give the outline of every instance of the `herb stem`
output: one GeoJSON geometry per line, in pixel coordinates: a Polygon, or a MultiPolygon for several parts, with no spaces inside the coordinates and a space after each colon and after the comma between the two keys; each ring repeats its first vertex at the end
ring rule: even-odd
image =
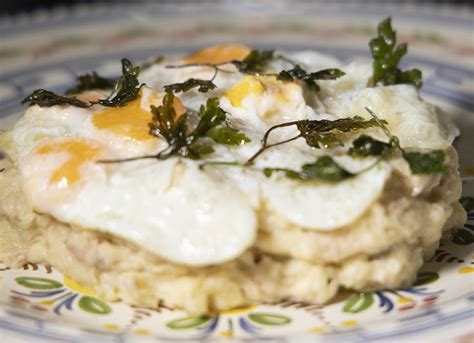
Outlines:
{"type": "Polygon", "coordinates": [[[405,152],[403,148],[400,145],[398,137],[393,136],[388,129],[382,120],[371,110],[367,107],[364,107],[367,111],[374,119],[385,134],[390,140],[390,141],[394,143],[397,148],[403,153],[405,152]]]}
{"type": "Polygon", "coordinates": [[[301,133],[300,135],[299,133],[298,135],[280,142],[275,143],[267,145],[266,142],[265,142],[259,150],[244,164],[247,166],[253,164],[254,160],[265,151],[269,149],[270,148],[280,145],[293,141],[302,137],[301,133]]]}
{"type": "Polygon", "coordinates": [[[216,72],[221,72],[231,74],[237,73],[234,71],[228,70],[220,68],[220,66],[233,63],[230,60],[229,62],[225,62],[217,64],[207,63],[196,63],[177,65],[166,65],[165,68],[170,69],[182,69],[190,67],[208,67],[213,68],[216,72]]]}
{"type": "Polygon", "coordinates": [[[145,155],[147,156],[142,156],[134,157],[123,159],[103,160],[98,160],[97,163],[108,164],[120,163],[125,162],[129,162],[144,159],[156,159],[158,155],[145,155]]]}
{"type": "Polygon", "coordinates": [[[276,58],[281,60],[290,64],[294,67],[298,66],[297,65],[295,62],[288,58],[282,55],[278,55],[276,58]]]}

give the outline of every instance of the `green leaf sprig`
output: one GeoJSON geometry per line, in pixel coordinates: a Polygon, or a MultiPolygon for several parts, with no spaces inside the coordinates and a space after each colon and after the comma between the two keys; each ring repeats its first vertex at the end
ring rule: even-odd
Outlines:
{"type": "Polygon", "coordinates": [[[302,80],[312,91],[319,91],[320,87],[315,81],[320,80],[334,80],[346,74],[338,69],[327,69],[311,73],[307,73],[298,65],[284,56],[276,56],[273,50],[259,50],[253,49],[242,61],[236,60],[227,61],[222,63],[215,64],[209,63],[195,63],[179,65],[169,65],[165,67],[175,69],[201,66],[214,68],[215,73],[211,80],[204,80],[190,79],[182,83],[174,84],[165,86],[165,89],[172,89],[176,92],[180,91],[184,92],[193,88],[199,87],[197,91],[204,92],[217,88],[213,82],[218,72],[229,73],[235,72],[222,68],[223,65],[231,64],[235,66],[240,73],[252,75],[274,76],[280,81],[291,82],[297,80],[302,80]],[[282,70],[279,74],[264,73],[273,59],[279,59],[291,64],[294,68],[287,70],[282,70]]]}
{"type": "Polygon", "coordinates": [[[349,149],[348,153],[351,157],[356,158],[363,158],[371,156],[380,156],[384,157],[388,155],[394,151],[395,146],[392,142],[386,143],[375,139],[367,135],[362,135],[353,141],[353,146],[349,149]]]}
{"type": "Polygon", "coordinates": [[[309,74],[305,71],[298,65],[293,68],[288,70],[282,70],[277,76],[277,80],[284,81],[289,81],[291,82],[297,80],[303,81],[307,86],[311,90],[316,91],[320,91],[320,86],[314,81],[321,80],[334,80],[345,75],[345,73],[338,69],[326,69],[315,72],[309,74]]]}
{"type": "Polygon", "coordinates": [[[21,101],[21,104],[29,103],[29,106],[36,105],[43,107],[49,107],[57,105],[70,105],[82,108],[86,108],[91,106],[91,104],[78,99],[75,97],[70,97],[58,95],[53,92],[46,90],[42,89],[38,89],[26,97],[21,101]]]}
{"type": "Polygon", "coordinates": [[[408,163],[413,174],[439,174],[444,176],[448,175],[449,170],[447,165],[444,164],[445,157],[445,153],[442,151],[432,151],[427,153],[415,152],[404,152],[403,155],[404,158],[408,163]]]}
{"type": "Polygon", "coordinates": [[[378,36],[370,41],[369,45],[373,59],[373,74],[372,79],[374,86],[383,85],[410,84],[418,88],[422,88],[422,75],[421,71],[417,69],[413,69],[405,71],[401,71],[398,67],[400,60],[407,52],[407,44],[402,44],[396,45],[396,32],[392,29],[390,17],[379,23],[377,30],[378,36]]]}
{"type": "MultiPolygon", "coordinates": [[[[99,104],[110,107],[117,107],[124,106],[129,102],[138,98],[140,89],[145,85],[139,83],[138,76],[140,69],[139,67],[133,67],[132,63],[123,57],[122,62],[122,71],[123,75],[115,82],[115,88],[111,95],[106,99],[99,100],[96,102],[87,102],[80,100],[73,96],[63,96],[47,90],[41,89],[36,90],[22,100],[21,104],[29,103],[29,106],[36,105],[43,107],[49,107],[57,105],[69,105],[84,108],[90,107],[95,104],[99,104]]],[[[108,88],[112,88],[113,85],[111,80],[103,78],[94,72],[92,74],[88,74],[79,77],[80,84],[67,92],[71,93],[78,92],[89,89],[108,88]]]]}
{"type": "Polygon", "coordinates": [[[113,88],[115,84],[115,80],[103,77],[94,71],[92,73],[88,73],[77,77],[78,84],[65,92],[69,95],[73,94],[77,94],[89,90],[105,90],[113,88]]]}
{"type": "Polygon", "coordinates": [[[326,181],[340,181],[356,175],[349,172],[340,166],[328,155],[321,156],[313,163],[303,165],[300,172],[284,168],[265,168],[264,173],[267,177],[271,176],[275,172],[283,172],[288,178],[306,181],[313,181],[317,180],[326,181]]]}
{"type": "Polygon", "coordinates": [[[220,126],[218,127],[213,127],[207,132],[207,136],[211,138],[218,143],[226,145],[242,145],[246,143],[250,142],[250,139],[244,134],[240,132],[237,129],[226,126],[220,126]]]}
{"type": "Polygon", "coordinates": [[[183,92],[183,93],[195,88],[200,92],[205,93],[218,87],[213,83],[213,79],[211,80],[204,80],[191,78],[181,83],[177,83],[164,86],[165,91],[172,91],[176,93],[183,92]]]}
{"type": "Polygon", "coordinates": [[[112,107],[118,107],[125,106],[129,102],[138,98],[140,89],[145,85],[139,83],[138,77],[140,70],[139,66],[134,67],[128,59],[124,58],[121,60],[122,66],[122,76],[117,80],[116,84],[115,89],[111,95],[106,99],[100,100],[97,102],[103,106],[112,107]]]}
{"type": "Polygon", "coordinates": [[[269,64],[274,58],[274,50],[257,50],[255,49],[250,51],[250,52],[242,61],[234,60],[229,62],[234,65],[241,73],[250,74],[263,73],[266,69],[269,64]]]}
{"type": "Polygon", "coordinates": [[[163,138],[168,142],[169,146],[166,150],[158,154],[157,158],[162,159],[175,155],[188,158],[196,159],[201,157],[201,155],[212,152],[212,147],[207,146],[202,144],[198,144],[200,139],[208,137],[221,144],[234,145],[240,145],[250,141],[246,136],[237,130],[223,125],[226,119],[226,112],[219,107],[219,101],[216,97],[208,99],[206,105],[201,105],[198,115],[198,121],[193,130],[189,129],[188,119],[189,113],[187,112],[175,120],[176,114],[173,107],[174,95],[172,91],[168,90],[163,100],[163,104],[158,107],[152,107],[153,120],[150,124],[150,134],[163,138]]]}
{"type": "Polygon", "coordinates": [[[336,132],[347,132],[364,129],[380,125],[376,119],[364,120],[362,117],[356,116],[352,118],[344,118],[331,121],[332,120],[301,120],[283,123],[270,127],[266,132],[263,138],[261,147],[247,162],[247,164],[252,164],[258,156],[268,149],[300,138],[304,138],[307,144],[312,147],[318,148],[325,147],[329,147],[335,144],[341,144],[341,143],[337,136],[336,132]],[[269,137],[272,132],[277,129],[290,126],[296,126],[299,132],[298,135],[282,141],[270,144],[268,142],[269,137]]]}
{"type": "Polygon", "coordinates": [[[369,137],[369,139],[363,136],[360,137],[353,142],[353,147],[349,150],[349,154],[354,157],[378,156],[383,157],[387,156],[397,148],[402,153],[402,157],[406,160],[409,165],[410,169],[413,174],[439,174],[444,176],[448,174],[448,166],[444,164],[445,157],[445,153],[440,150],[431,151],[426,153],[418,152],[406,152],[401,146],[397,137],[393,136],[385,125],[386,123],[379,119],[374,112],[367,108],[366,109],[369,114],[377,121],[384,132],[390,139],[389,143],[384,143],[376,140],[369,137]]]}
{"type": "Polygon", "coordinates": [[[233,145],[240,145],[250,141],[250,139],[235,129],[226,126],[226,112],[219,107],[219,100],[216,98],[208,98],[206,105],[201,105],[199,112],[195,113],[189,110],[178,117],[173,105],[175,97],[172,91],[169,89],[163,99],[162,105],[158,106],[151,106],[152,120],[149,124],[150,134],[167,141],[168,147],[157,154],[118,160],[100,161],[104,163],[111,163],[131,161],[135,160],[152,158],[162,160],[175,156],[192,159],[198,159],[205,155],[213,152],[213,147],[204,139],[208,138],[220,144],[233,145]],[[190,118],[193,114],[197,116],[197,123],[192,126],[190,118]]]}

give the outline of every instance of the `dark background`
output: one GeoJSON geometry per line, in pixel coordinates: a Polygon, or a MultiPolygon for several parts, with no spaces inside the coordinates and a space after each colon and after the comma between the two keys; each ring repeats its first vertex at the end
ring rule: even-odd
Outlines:
{"type": "MultiPolygon", "coordinates": [[[[105,1],[83,0],[0,0],[0,15],[14,15],[19,13],[51,8],[57,6],[68,6],[80,3],[80,4],[95,3],[117,3],[160,2],[183,2],[183,0],[161,0],[153,1],[149,0],[127,1],[113,0],[105,1]]],[[[361,3],[366,2],[389,3],[405,3],[410,2],[419,4],[422,3],[428,3],[445,4],[447,3],[469,5],[474,6],[474,0],[415,0],[364,0],[348,0],[346,1],[334,0],[331,2],[354,2],[361,3]]],[[[240,1],[238,0],[220,0],[225,2],[240,1]]],[[[192,0],[184,0],[184,2],[192,2],[192,0]]],[[[321,3],[329,0],[320,0],[321,3]]],[[[193,1],[198,3],[198,0],[193,1]]],[[[255,0],[257,3],[259,0],[255,0]]]]}

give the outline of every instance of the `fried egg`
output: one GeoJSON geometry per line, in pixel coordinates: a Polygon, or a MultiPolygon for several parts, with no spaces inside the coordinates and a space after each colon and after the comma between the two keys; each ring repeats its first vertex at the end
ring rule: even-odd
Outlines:
{"type": "MultiPolygon", "coordinates": [[[[45,109],[33,106],[13,130],[13,138],[20,153],[20,168],[24,190],[36,211],[47,213],[64,222],[113,234],[140,245],[159,256],[181,263],[198,266],[224,262],[240,255],[253,243],[256,230],[255,213],[239,191],[210,178],[194,164],[172,159],[163,163],[151,160],[129,163],[99,163],[103,161],[155,154],[167,144],[149,133],[148,124],[151,120],[150,105],[160,105],[163,94],[145,88],[140,98],[129,103],[125,107],[84,109],[56,106],[45,109]],[[233,215],[235,219],[232,224],[225,223],[233,215]]],[[[174,105],[177,115],[183,114],[184,108],[177,98],[174,105]]]]}
{"type": "MultiPolygon", "coordinates": [[[[231,64],[223,65],[233,73],[218,72],[214,80],[218,88],[205,94],[193,90],[177,96],[173,105],[178,117],[190,109],[197,110],[210,97],[218,97],[221,108],[228,113],[228,124],[244,133],[252,141],[238,146],[215,144],[213,153],[198,161],[173,157],[163,161],[149,158],[167,147],[167,142],[150,134],[148,125],[152,118],[151,106],[160,106],[164,95],[163,86],[191,79],[212,79],[216,71],[212,68],[200,66],[173,69],[166,66],[190,63],[222,63],[245,58],[251,48],[236,44],[216,46],[152,66],[140,76],[149,86],[142,88],[139,98],[122,107],[110,108],[97,105],[84,109],[69,106],[31,107],[11,132],[12,143],[18,156],[24,191],[36,211],[48,214],[62,222],[120,237],[170,261],[191,266],[206,266],[227,262],[241,255],[254,244],[263,209],[269,209],[296,228],[320,231],[338,230],[363,215],[380,197],[388,180],[393,176],[390,162],[375,163],[375,159],[357,160],[340,153],[344,147],[316,149],[308,146],[302,138],[266,150],[251,167],[216,165],[200,166],[207,161],[245,162],[260,149],[262,136],[271,126],[302,119],[334,119],[356,116],[371,118],[364,107],[369,107],[382,118],[387,120],[390,131],[399,137],[403,147],[441,149],[449,147],[457,131],[440,122],[435,108],[421,100],[413,87],[404,85],[366,89],[371,65],[355,63],[345,67],[336,65],[347,73],[339,79],[318,82],[322,91],[310,93],[300,82],[281,82],[273,75],[244,75],[231,64]],[[324,155],[329,155],[345,169],[357,175],[340,182],[300,181],[287,178],[280,172],[268,178],[261,172],[265,168],[286,168],[296,170],[324,155]],[[145,158],[126,162],[119,160],[145,158]]],[[[334,68],[332,58],[306,52],[293,55],[298,62],[309,68],[334,68]]],[[[299,134],[295,126],[272,132],[270,142],[277,142],[299,134]]],[[[374,137],[387,140],[379,128],[364,131],[374,137]]],[[[275,61],[271,66],[276,70],[284,66],[285,61],[275,61]]]]}

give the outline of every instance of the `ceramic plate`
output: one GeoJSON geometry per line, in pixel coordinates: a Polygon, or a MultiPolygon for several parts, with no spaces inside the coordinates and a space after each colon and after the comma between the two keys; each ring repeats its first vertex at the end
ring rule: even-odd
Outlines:
{"type": "Polygon", "coordinates": [[[217,42],[243,42],[259,47],[292,50],[316,49],[333,55],[345,61],[369,59],[368,41],[374,34],[377,22],[391,14],[400,40],[409,42],[409,54],[404,61],[407,66],[415,66],[423,70],[425,83],[421,93],[453,118],[461,130],[461,136],[455,143],[460,156],[460,167],[464,182],[464,204],[469,214],[469,221],[448,240],[442,242],[434,257],[424,265],[413,288],[391,289],[363,294],[341,294],[335,302],[323,307],[304,303],[284,302],[229,311],[216,316],[188,317],[185,313],[168,308],[149,309],[132,307],[119,303],[104,303],[93,291],[82,287],[48,266],[29,264],[20,269],[9,269],[0,264],[0,336],[6,341],[41,341],[62,340],[111,342],[128,340],[195,341],[206,338],[213,341],[321,341],[342,340],[349,341],[419,339],[433,342],[447,339],[472,340],[474,331],[474,198],[474,182],[470,182],[474,176],[474,74],[473,13],[471,8],[403,5],[361,5],[355,1],[348,6],[329,3],[271,1],[251,2],[219,2],[206,1],[198,4],[193,2],[166,3],[158,5],[106,5],[63,8],[0,20],[2,42],[0,48],[0,126],[9,127],[22,110],[19,104],[24,96],[36,88],[44,88],[60,92],[73,84],[76,75],[93,69],[108,76],[119,72],[119,58],[127,57],[137,64],[151,56],[182,53],[217,42]]]}

